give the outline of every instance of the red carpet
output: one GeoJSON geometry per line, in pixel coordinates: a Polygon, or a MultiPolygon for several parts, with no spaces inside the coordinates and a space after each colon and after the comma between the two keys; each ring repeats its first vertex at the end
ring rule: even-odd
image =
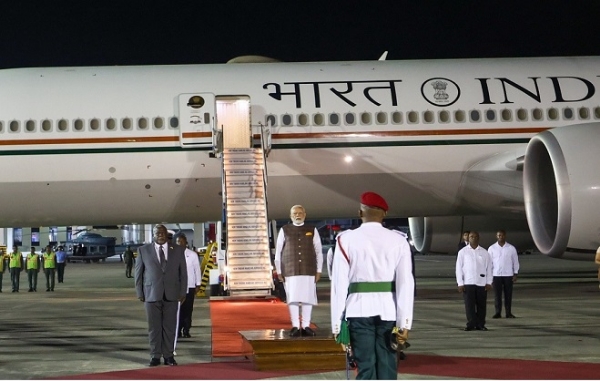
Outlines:
{"type": "Polygon", "coordinates": [[[269,300],[241,301],[209,301],[212,330],[212,357],[236,357],[246,355],[242,349],[243,339],[237,331],[267,329],[291,329],[288,306],[278,299],[267,299],[269,300]]]}
{"type": "Polygon", "coordinates": [[[600,374],[600,364],[594,363],[584,363],[528,360],[508,359],[475,358],[467,357],[449,357],[430,355],[411,354],[407,351],[408,359],[400,362],[399,373],[448,377],[486,379],[508,379],[521,380],[525,379],[532,380],[555,380],[560,379],[573,380],[598,379],[600,374]]]}

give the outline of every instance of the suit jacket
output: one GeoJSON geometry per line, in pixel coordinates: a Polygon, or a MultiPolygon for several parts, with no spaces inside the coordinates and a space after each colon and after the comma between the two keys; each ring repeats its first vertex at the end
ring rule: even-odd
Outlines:
{"type": "Polygon", "coordinates": [[[165,272],[163,273],[156,251],[154,242],[140,247],[138,250],[138,255],[135,265],[135,281],[137,297],[139,298],[143,297],[146,302],[154,302],[163,300],[163,296],[168,301],[176,301],[186,296],[187,292],[187,272],[184,247],[167,243],[168,248],[167,255],[167,264],[165,272]]]}

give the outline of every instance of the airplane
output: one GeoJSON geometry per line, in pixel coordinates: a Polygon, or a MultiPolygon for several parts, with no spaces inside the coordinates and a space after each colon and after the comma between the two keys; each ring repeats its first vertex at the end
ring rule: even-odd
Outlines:
{"type": "Polygon", "coordinates": [[[600,137],[600,58],[596,57],[523,58],[286,63],[262,62],[201,65],[25,68],[0,70],[0,195],[2,226],[46,226],[219,221],[222,215],[222,165],[217,150],[219,134],[236,123],[237,115],[248,120],[251,139],[267,135],[268,219],[288,219],[291,205],[304,204],[310,219],[356,217],[360,193],[373,190],[388,199],[390,217],[409,217],[410,232],[418,252],[454,253],[463,229],[479,230],[492,240],[497,228],[507,229],[509,242],[528,245],[553,258],[590,259],[600,244],[600,191],[598,142],[600,137]]]}

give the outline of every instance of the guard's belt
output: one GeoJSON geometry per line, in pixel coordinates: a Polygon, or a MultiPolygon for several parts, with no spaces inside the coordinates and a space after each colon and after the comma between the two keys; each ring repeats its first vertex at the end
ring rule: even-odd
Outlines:
{"type": "Polygon", "coordinates": [[[348,291],[349,294],[356,293],[381,292],[395,292],[396,289],[395,282],[360,282],[350,283],[348,291]]]}

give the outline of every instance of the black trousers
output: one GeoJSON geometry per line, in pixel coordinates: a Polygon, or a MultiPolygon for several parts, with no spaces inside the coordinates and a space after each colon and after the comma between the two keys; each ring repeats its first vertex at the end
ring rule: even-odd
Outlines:
{"type": "Polygon", "coordinates": [[[179,330],[185,332],[189,332],[191,327],[192,319],[192,315],[195,297],[196,291],[196,287],[192,288],[189,288],[186,297],[185,301],[181,304],[179,314],[179,330]]]}
{"type": "Polygon", "coordinates": [[[64,278],[65,263],[57,263],[57,270],[58,278],[58,282],[61,283],[63,282],[64,278]]]}
{"type": "Polygon", "coordinates": [[[511,309],[512,298],[513,282],[513,276],[493,276],[493,285],[495,297],[495,313],[499,315],[502,311],[502,295],[504,292],[504,303],[506,314],[507,316],[512,314],[511,309]]]}
{"type": "Polygon", "coordinates": [[[133,261],[126,261],[126,277],[132,277],[133,261]]]}
{"type": "Polygon", "coordinates": [[[486,312],[487,292],[484,286],[470,285],[465,285],[465,290],[463,294],[465,309],[467,320],[467,327],[472,328],[483,327],[485,324],[486,312]]]}

